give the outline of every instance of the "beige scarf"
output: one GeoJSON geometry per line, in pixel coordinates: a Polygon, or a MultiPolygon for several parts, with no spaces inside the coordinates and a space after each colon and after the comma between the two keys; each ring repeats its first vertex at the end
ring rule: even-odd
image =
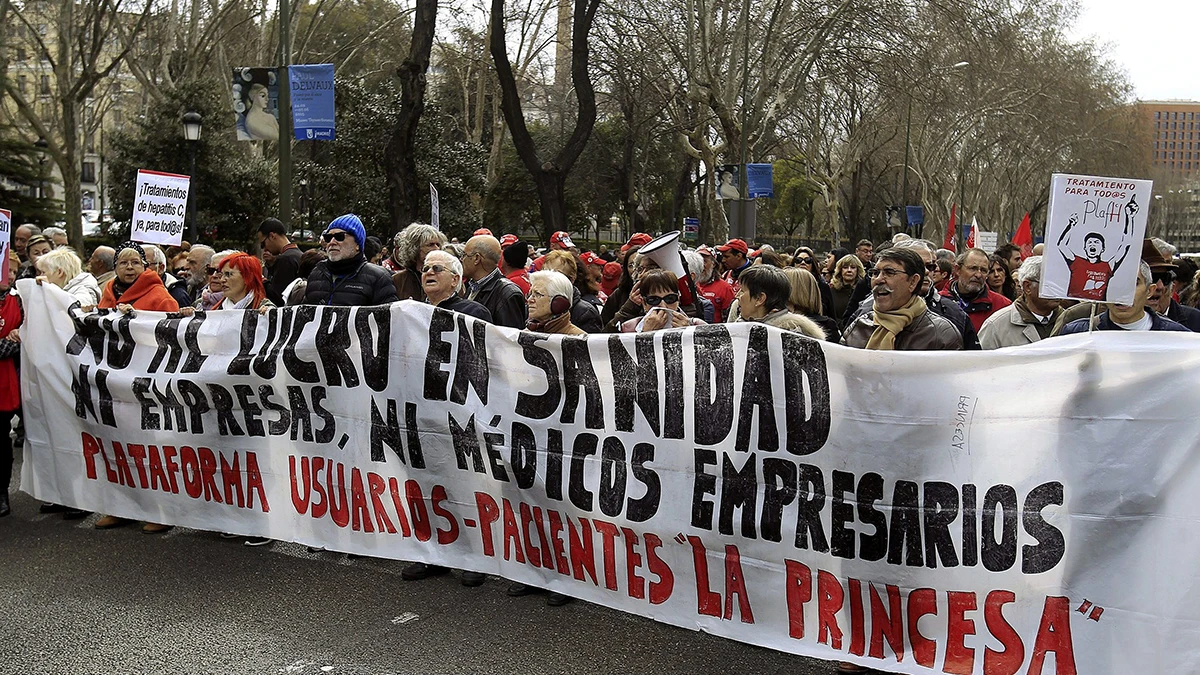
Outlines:
{"type": "Polygon", "coordinates": [[[915,294],[906,305],[894,311],[888,312],[880,312],[877,305],[873,311],[873,318],[876,326],[866,345],[866,349],[883,350],[895,350],[895,341],[897,336],[910,325],[912,321],[926,311],[927,307],[924,299],[915,294]]]}

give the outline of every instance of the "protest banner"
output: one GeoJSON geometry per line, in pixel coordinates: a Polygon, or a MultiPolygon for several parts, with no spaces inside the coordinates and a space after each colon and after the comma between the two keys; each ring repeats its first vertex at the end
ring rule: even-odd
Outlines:
{"type": "Polygon", "coordinates": [[[998,246],[999,236],[997,232],[993,232],[978,230],[976,233],[976,247],[990,254],[994,252],[998,246]]]}
{"type": "Polygon", "coordinates": [[[294,133],[296,140],[335,140],[335,106],[334,67],[331,63],[317,65],[293,65],[288,67],[289,87],[293,118],[294,133]]]}
{"type": "Polygon", "coordinates": [[[182,242],[190,185],[190,176],[138,169],[130,239],[138,242],[177,246],[182,242]]]}
{"type": "Polygon", "coordinates": [[[279,141],[279,83],[275,68],[256,67],[233,68],[231,90],[234,111],[236,115],[236,133],[238,141],[279,141]]]}
{"type": "Polygon", "coordinates": [[[1142,242],[1145,235],[1153,181],[1060,174],[1052,174],[1045,239],[1043,276],[1039,293],[1043,297],[1130,304],[1134,299],[1142,242]]]}
{"type": "Polygon", "coordinates": [[[1195,460],[1200,417],[1187,384],[1200,377],[1199,336],[1175,334],[1096,333],[1057,338],[1012,351],[927,353],[853,350],[756,323],[723,324],[649,333],[573,337],[512,330],[410,300],[381,307],[285,307],[267,312],[83,313],[61,289],[24,280],[18,286],[29,310],[22,338],[41,347],[21,351],[27,441],[21,486],[40,500],[121,516],[491,573],[660,621],[779,650],[901,673],[1066,674],[1192,673],[1197,659],[1200,588],[1191,582],[1200,549],[1200,463],[1195,460]]]}
{"type": "Polygon", "coordinates": [[[10,244],[12,237],[11,214],[11,210],[0,209],[0,259],[1,263],[0,272],[4,274],[7,280],[9,271],[9,256],[10,244]]]}
{"type": "Polygon", "coordinates": [[[434,185],[430,183],[431,214],[430,223],[435,229],[440,229],[440,203],[438,191],[434,185]]]}

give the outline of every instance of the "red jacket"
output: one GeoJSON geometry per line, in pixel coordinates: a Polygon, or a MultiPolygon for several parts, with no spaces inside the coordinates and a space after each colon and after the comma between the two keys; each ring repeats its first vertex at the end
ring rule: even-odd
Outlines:
{"type": "Polygon", "coordinates": [[[119,304],[131,304],[135,310],[148,311],[176,312],[180,309],[178,303],[170,295],[158,274],[152,270],[145,270],[134,282],[132,286],[119,298],[115,297],[114,288],[115,278],[104,287],[98,308],[115,308],[119,304]]]}
{"type": "MultiPolygon", "coordinates": [[[[21,406],[21,397],[17,366],[20,355],[9,358],[0,359],[0,411],[7,412],[18,410],[21,406]]],[[[23,315],[19,297],[6,291],[0,297],[0,339],[4,338],[13,330],[21,326],[23,315]]]]}
{"type": "Polygon", "coordinates": [[[714,322],[720,322],[729,320],[727,313],[735,298],[734,290],[728,282],[718,277],[709,284],[698,284],[698,290],[700,294],[714,305],[714,322]]]}
{"type": "Polygon", "coordinates": [[[958,297],[956,283],[952,283],[939,294],[957,303],[962,310],[967,314],[977,334],[986,320],[995,312],[1011,304],[1011,301],[1002,295],[996,293],[985,286],[985,294],[969,302],[958,297]]]}

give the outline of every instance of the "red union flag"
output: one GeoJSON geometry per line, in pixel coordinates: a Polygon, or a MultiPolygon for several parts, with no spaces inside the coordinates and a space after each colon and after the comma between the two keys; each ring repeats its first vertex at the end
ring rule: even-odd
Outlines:
{"type": "Polygon", "coordinates": [[[943,244],[943,248],[952,251],[956,251],[956,204],[952,204],[952,207],[943,244]]]}
{"type": "Polygon", "coordinates": [[[1027,211],[1011,242],[1020,248],[1022,260],[1032,255],[1033,239],[1031,231],[1030,214],[1027,211]]]}

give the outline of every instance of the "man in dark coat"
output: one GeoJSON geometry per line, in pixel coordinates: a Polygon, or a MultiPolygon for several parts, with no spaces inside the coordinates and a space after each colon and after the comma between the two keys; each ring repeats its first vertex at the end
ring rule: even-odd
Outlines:
{"type": "Polygon", "coordinates": [[[462,258],[463,275],[467,288],[466,299],[477,302],[489,310],[493,324],[520,329],[526,326],[526,303],[524,295],[516,284],[505,278],[498,267],[502,253],[499,242],[495,237],[488,235],[473,236],[466,244],[462,258]]]}
{"type": "Polygon", "coordinates": [[[277,306],[284,306],[283,292],[298,276],[302,252],[297,245],[289,240],[282,222],[274,218],[267,218],[260,225],[258,230],[261,247],[275,257],[266,286],[267,296],[277,306]]]}
{"type": "Polygon", "coordinates": [[[388,271],[367,261],[363,252],[366,237],[364,225],[356,215],[347,214],[334,219],[321,236],[329,259],[317,264],[308,278],[304,304],[348,306],[371,306],[396,302],[397,298],[391,275],[388,271]]]}

